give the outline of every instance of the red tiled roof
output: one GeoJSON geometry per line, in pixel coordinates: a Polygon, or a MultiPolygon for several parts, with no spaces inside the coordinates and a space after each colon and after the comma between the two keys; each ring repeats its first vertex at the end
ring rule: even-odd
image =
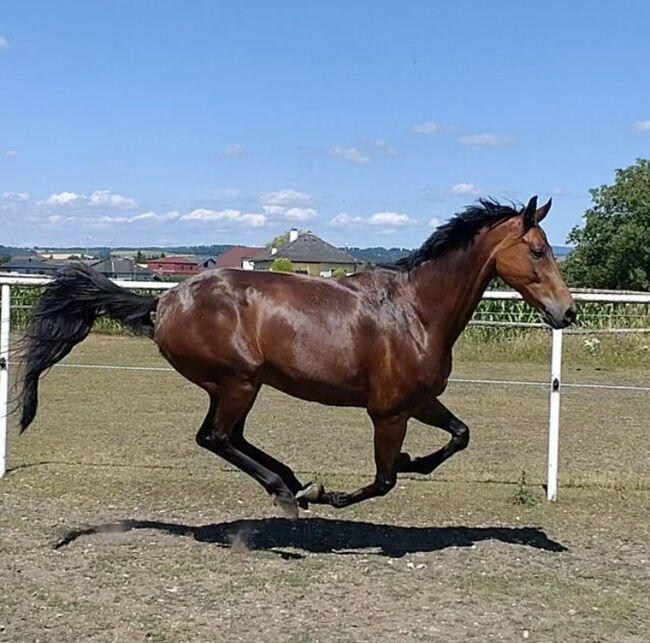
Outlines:
{"type": "Polygon", "coordinates": [[[163,265],[167,263],[180,264],[184,263],[189,264],[197,264],[196,258],[188,256],[169,256],[151,260],[148,262],[152,264],[157,264],[161,263],[163,265]]]}
{"type": "Polygon", "coordinates": [[[244,260],[250,259],[264,250],[264,248],[258,247],[248,247],[236,246],[217,257],[216,262],[216,267],[221,268],[241,268],[244,260]]]}

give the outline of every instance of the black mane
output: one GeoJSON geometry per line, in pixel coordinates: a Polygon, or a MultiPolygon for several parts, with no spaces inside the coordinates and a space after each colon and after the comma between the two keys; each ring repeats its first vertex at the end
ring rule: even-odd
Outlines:
{"type": "Polygon", "coordinates": [[[483,227],[494,227],[503,221],[522,214],[523,207],[517,208],[513,205],[504,205],[493,199],[479,199],[478,203],[467,207],[448,221],[436,229],[420,248],[395,262],[392,266],[385,266],[408,271],[418,266],[424,262],[441,256],[452,250],[466,248],[472,244],[475,237],[483,227]]]}

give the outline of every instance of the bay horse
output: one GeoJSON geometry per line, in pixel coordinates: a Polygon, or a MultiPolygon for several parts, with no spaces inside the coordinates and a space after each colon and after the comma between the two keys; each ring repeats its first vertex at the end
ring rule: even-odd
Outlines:
{"type": "Polygon", "coordinates": [[[470,319],[490,281],[498,276],[522,295],[556,329],[573,323],[577,309],[558,268],[540,223],[551,208],[551,201],[538,208],[536,196],[520,208],[482,199],[440,226],[419,248],[392,266],[379,267],[338,280],[269,272],[222,269],[202,272],[156,298],[124,290],[92,269],[79,265],[66,269],[46,287],[26,330],[26,362],[23,380],[21,431],[26,429],[35,418],[39,377],[87,336],[98,316],[107,316],[154,340],[165,358],[182,375],[208,393],[209,409],[196,437],[198,443],[257,480],[288,515],[296,516],[299,508],[315,502],[342,508],[386,493],[394,487],[398,472],[430,473],[469,442],[469,428],[440,402],[452,368],[452,347],[470,319]],[[366,408],[374,426],[375,480],[354,492],[326,491],[320,483],[302,484],[288,466],[248,442],[243,434],[246,418],[263,384],[299,398],[324,404],[366,408]],[[414,458],[401,451],[409,417],[450,433],[450,442],[431,454],[414,458]]]}

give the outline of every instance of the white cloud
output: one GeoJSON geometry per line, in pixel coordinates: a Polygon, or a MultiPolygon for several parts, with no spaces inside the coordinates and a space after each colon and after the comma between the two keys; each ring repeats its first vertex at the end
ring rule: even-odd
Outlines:
{"type": "Polygon", "coordinates": [[[463,182],[453,186],[452,191],[454,194],[461,195],[465,195],[476,196],[482,194],[482,189],[470,182],[463,182]]]}
{"type": "Polygon", "coordinates": [[[268,205],[288,206],[291,205],[307,205],[311,203],[312,198],[310,194],[297,191],[289,188],[286,188],[265,194],[261,197],[261,202],[268,205]]]}
{"type": "Polygon", "coordinates": [[[394,148],[389,145],[385,140],[381,139],[377,139],[374,143],[375,147],[380,150],[384,152],[387,156],[393,156],[397,155],[398,151],[394,148]]]}
{"type": "Polygon", "coordinates": [[[400,226],[415,223],[415,220],[408,216],[407,214],[388,211],[373,214],[368,220],[369,223],[373,225],[395,225],[400,226]]]}
{"type": "Polygon", "coordinates": [[[358,165],[365,165],[371,162],[371,157],[361,152],[355,147],[334,146],[330,150],[330,154],[333,156],[339,157],[351,163],[358,165]]]}
{"type": "Polygon", "coordinates": [[[77,202],[85,198],[83,195],[72,192],[65,191],[58,193],[54,193],[47,198],[45,202],[52,205],[63,205],[72,203],[77,202]]]}
{"type": "Polygon", "coordinates": [[[428,121],[416,124],[415,124],[412,129],[414,133],[424,135],[429,135],[438,132],[440,128],[438,124],[432,121],[428,121]]]}
{"type": "Polygon", "coordinates": [[[316,209],[309,207],[294,206],[290,207],[279,205],[272,205],[264,204],[262,208],[264,215],[275,216],[279,216],[291,220],[302,221],[314,218],[318,216],[318,212],[316,209]]]}
{"type": "Polygon", "coordinates": [[[410,225],[418,222],[405,213],[401,213],[389,211],[375,213],[369,217],[353,216],[347,213],[341,213],[337,215],[330,220],[330,225],[342,227],[349,226],[364,226],[368,225],[377,226],[389,226],[387,227],[410,225]]]}
{"type": "Polygon", "coordinates": [[[29,193],[23,192],[4,192],[2,196],[3,200],[13,202],[22,202],[27,201],[30,197],[29,193]]]}
{"type": "Polygon", "coordinates": [[[0,50],[5,49],[9,47],[9,43],[5,36],[0,35],[0,50]]]}
{"type": "Polygon", "coordinates": [[[262,208],[265,214],[272,215],[281,215],[285,213],[287,209],[285,206],[273,205],[262,205],[262,208]]]}
{"type": "Polygon", "coordinates": [[[207,221],[228,220],[233,220],[240,217],[242,213],[238,210],[226,209],[218,211],[202,208],[200,209],[196,209],[191,212],[181,216],[180,219],[184,221],[191,220],[207,221]]]}
{"type": "Polygon", "coordinates": [[[364,223],[363,217],[357,216],[352,216],[346,213],[340,213],[331,219],[330,223],[333,225],[338,226],[358,225],[364,223]]]}
{"type": "Polygon", "coordinates": [[[10,149],[5,152],[5,156],[8,158],[13,158],[17,156],[17,151],[14,149],[10,149]]]}
{"type": "Polygon", "coordinates": [[[318,216],[317,210],[310,208],[294,207],[287,209],[284,215],[287,219],[293,220],[302,221],[314,218],[318,216]]]}
{"type": "Polygon", "coordinates": [[[218,211],[203,208],[197,209],[180,217],[181,221],[226,221],[241,222],[254,227],[258,227],[266,223],[266,218],[265,214],[253,213],[242,214],[241,211],[233,209],[226,209],[218,211]]]}
{"type": "Polygon", "coordinates": [[[113,216],[105,215],[107,216],[102,216],[97,219],[97,222],[102,223],[125,223],[130,221],[128,217],[118,216],[113,216]]]}
{"type": "Polygon", "coordinates": [[[565,188],[559,187],[555,187],[557,188],[553,189],[552,194],[554,196],[564,196],[567,194],[567,190],[565,188]]]}
{"type": "Polygon", "coordinates": [[[107,207],[119,209],[130,209],[137,205],[135,199],[111,192],[110,190],[96,190],[89,196],[69,191],[65,191],[51,194],[46,200],[39,202],[51,205],[64,205],[81,202],[86,202],[95,206],[107,207]]]}
{"type": "Polygon", "coordinates": [[[50,215],[47,219],[50,224],[54,225],[58,223],[58,222],[62,220],[62,216],[58,214],[53,214],[55,215],[50,215]]]}
{"type": "Polygon", "coordinates": [[[251,213],[249,214],[243,214],[241,217],[241,221],[252,227],[259,227],[265,225],[267,221],[267,217],[263,214],[257,213],[251,213]]]}
{"type": "Polygon", "coordinates": [[[136,201],[132,198],[123,196],[117,193],[113,193],[109,190],[95,190],[88,198],[89,202],[93,205],[109,207],[113,207],[119,209],[128,209],[136,206],[136,201]]]}
{"type": "Polygon", "coordinates": [[[473,145],[479,145],[498,146],[505,145],[511,142],[509,138],[503,137],[499,137],[493,134],[487,133],[480,134],[468,135],[460,137],[460,142],[464,144],[473,145]]]}
{"type": "Polygon", "coordinates": [[[428,221],[428,225],[432,228],[437,228],[441,225],[441,221],[438,217],[433,217],[428,221]]]}
{"type": "Polygon", "coordinates": [[[646,132],[650,132],[650,120],[647,120],[643,121],[637,121],[634,125],[634,130],[641,133],[646,132]]]}
{"type": "Polygon", "coordinates": [[[135,216],[130,219],[131,222],[147,220],[157,220],[161,218],[157,213],[149,211],[151,212],[146,212],[135,216]]]}
{"type": "Polygon", "coordinates": [[[227,146],[225,153],[226,157],[232,159],[237,159],[241,158],[244,154],[244,148],[239,144],[232,144],[227,146]]]}
{"type": "Polygon", "coordinates": [[[127,220],[131,223],[133,222],[144,221],[167,221],[177,219],[180,217],[180,213],[177,211],[170,211],[164,214],[159,214],[153,211],[149,211],[132,217],[127,220]]]}

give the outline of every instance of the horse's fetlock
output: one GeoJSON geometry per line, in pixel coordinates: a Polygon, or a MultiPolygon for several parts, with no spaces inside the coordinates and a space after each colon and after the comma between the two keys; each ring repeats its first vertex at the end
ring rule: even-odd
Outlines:
{"type": "Polygon", "coordinates": [[[379,491],[378,490],[379,495],[385,495],[395,486],[396,482],[396,475],[391,476],[377,476],[376,481],[379,491]]]}
{"type": "Polygon", "coordinates": [[[468,445],[470,440],[470,431],[468,426],[460,420],[456,420],[453,427],[454,431],[453,435],[453,439],[457,450],[465,449],[468,445]]]}

